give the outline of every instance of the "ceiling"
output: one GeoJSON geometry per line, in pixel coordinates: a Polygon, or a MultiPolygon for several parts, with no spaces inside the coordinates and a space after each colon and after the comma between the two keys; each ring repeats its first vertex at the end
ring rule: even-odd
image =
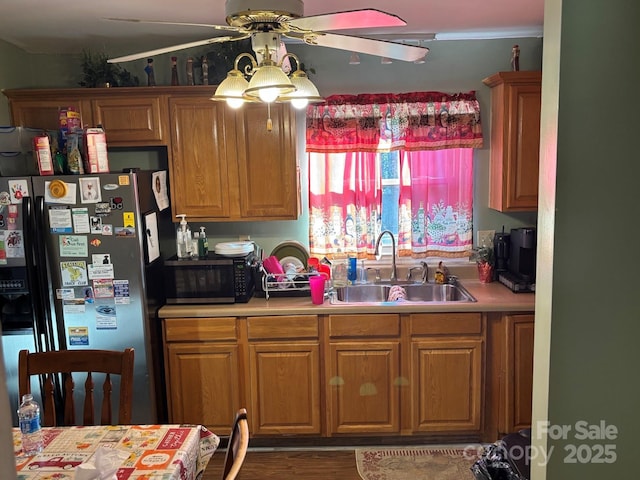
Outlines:
{"type": "MultiPolygon", "coordinates": [[[[62,54],[79,53],[84,49],[103,52],[111,56],[132,53],[204,39],[228,33],[202,27],[131,23],[110,21],[105,18],[127,18],[226,25],[225,3],[221,0],[122,0],[71,2],[67,0],[1,0],[0,38],[30,53],[62,54]]],[[[383,0],[304,0],[304,15],[309,16],[363,8],[375,8],[400,16],[408,23],[405,27],[390,29],[342,31],[337,33],[351,34],[396,40],[421,38],[427,34],[436,34],[436,40],[490,38],[542,37],[544,0],[398,0],[391,2],[383,0]]]]}

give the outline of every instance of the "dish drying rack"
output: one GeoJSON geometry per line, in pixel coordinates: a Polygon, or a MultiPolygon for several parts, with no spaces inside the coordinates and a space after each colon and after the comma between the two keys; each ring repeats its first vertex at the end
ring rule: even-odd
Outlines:
{"type": "MultiPolygon", "coordinates": [[[[288,274],[268,274],[263,271],[262,282],[262,289],[267,300],[272,296],[310,296],[310,292],[309,277],[318,275],[317,271],[309,273],[305,272],[296,274],[293,281],[290,279],[288,274]]],[[[331,288],[331,280],[325,281],[325,295],[331,288]]]]}

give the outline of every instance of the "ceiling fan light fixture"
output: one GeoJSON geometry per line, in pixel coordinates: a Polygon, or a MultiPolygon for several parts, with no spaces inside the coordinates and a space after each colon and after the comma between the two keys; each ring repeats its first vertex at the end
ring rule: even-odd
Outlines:
{"type": "Polygon", "coordinates": [[[317,87],[313,84],[304,71],[298,69],[291,74],[291,82],[296,87],[295,91],[278,97],[278,101],[290,101],[290,102],[294,108],[301,109],[305,108],[309,103],[325,101],[324,99],[319,93],[317,87]]]}
{"type": "Polygon", "coordinates": [[[359,65],[360,63],[360,58],[358,53],[354,52],[352,52],[350,56],[349,64],[352,65],[359,65]]]}
{"type": "Polygon", "coordinates": [[[259,67],[253,74],[244,92],[246,96],[258,97],[263,101],[269,103],[274,101],[280,96],[295,91],[296,88],[280,67],[270,64],[266,64],[259,67]]]}
{"type": "Polygon", "coordinates": [[[229,106],[233,108],[238,108],[243,105],[246,100],[244,93],[250,83],[245,79],[243,74],[239,70],[235,69],[228,72],[226,78],[220,83],[211,99],[214,100],[226,101],[229,106]]]}

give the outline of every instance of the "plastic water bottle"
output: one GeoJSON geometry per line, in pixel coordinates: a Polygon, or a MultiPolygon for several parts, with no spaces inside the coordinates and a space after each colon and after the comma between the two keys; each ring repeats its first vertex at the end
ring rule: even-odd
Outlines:
{"type": "Polygon", "coordinates": [[[21,434],[23,454],[29,456],[34,455],[42,451],[43,447],[43,438],[40,419],[40,408],[37,402],[33,400],[32,394],[26,394],[22,396],[22,401],[17,412],[21,434]]]}

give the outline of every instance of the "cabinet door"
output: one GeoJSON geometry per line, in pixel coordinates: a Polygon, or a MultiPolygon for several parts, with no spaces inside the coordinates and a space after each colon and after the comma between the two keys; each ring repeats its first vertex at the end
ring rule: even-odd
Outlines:
{"type": "Polygon", "coordinates": [[[412,380],[412,428],[414,432],[454,431],[479,431],[481,424],[482,388],[482,339],[426,339],[412,342],[411,354],[412,380]]]}
{"type": "Polygon", "coordinates": [[[238,346],[234,344],[203,343],[196,344],[174,343],[167,344],[167,361],[169,368],[167,386],[169,401],[169,422],[176,423],[203,424],[212,431],[227,432],[231,426],[233,414],[241,404],[239,382],[238,346]]]}
{"type": "Polygon", "coordinates": [[[507,356],[505,366],[505,405],[501,433],[508,433],[515,432],[531,426],[532,410],[534,327],[534,314],[524,315],[506,315],[506,346],[505,351],[507,356]]]}
{"type": "Polygon", "coordinates": [[[400,376],[399,358],[400,346],[399,341],[330,343],[330,352],[328,380],[329,426],[331,434],[353,434],[400,433],[400,387],[402,383],[400,376]]]}
{"type": "Polygon", "coordinates": [[[94,123],[101,125],[106,129],[109,145],[164,145],[168,143],[167,137],[167,98],[157,96],[135,96],[99,98],[92,101],[94,123]]]}
{"type": "Polygon", "coordinates": [[[10,98],[10,105],[12,121],[13,125],[58,131],[59,127],[59,108],[73,107],[80,113],[82,125],[94,125],[91,111],[90,102],[74,96],[53,96],[48,97],[38,96],[32,99],[22,98],[10,98]]]}
{"type": "Polygon", "coordinates": [[[320,410],[319,346],[317,342],[307,343],[294,341],[286,343],[266,343],[250,344],[251,398],[251,414],[254,435],[269,434],[273,435],[292,434],[314,434],[319,435],[321,431],[320,410]]]}
{"type": "Polygon", "coordinates": [[[225,140],[225,104],[211,101],[208,97],[194,97],[192,98],[171,98],[170,103],[172,152],[171,171],[171,189],[173,210],[175,214],[187,214],[188,218],[228,219],[230,215],[230,191],[238,191],[237,177],[230,175],[227,166],[227,156],[234,155],[233,144],[225,140]],[[230,153],[226,150],[229,146],[233,149],[230,153]]]}
{"type": "Polygon", "coordinates": [[[499,72],[483,81],[492,88],[490,185],[489,190],[489,207],[502,211],[530,211],[537,210],[538,195],[541,94],[541,72],[499,72]]]}
{"type": "Polygon", "coordinates": [[[244,105],[242,109],[237,111],[237,164],[240,189],[239,194],[240,210],[239,215],[244,219],[297,219],[299,214],[298,173],[295,147],[296,143],[295,111],[287,104],[271,105],[270,111],[273,127],[271,131],[266,128],[268,109],[263,105],[244,105]]]}

